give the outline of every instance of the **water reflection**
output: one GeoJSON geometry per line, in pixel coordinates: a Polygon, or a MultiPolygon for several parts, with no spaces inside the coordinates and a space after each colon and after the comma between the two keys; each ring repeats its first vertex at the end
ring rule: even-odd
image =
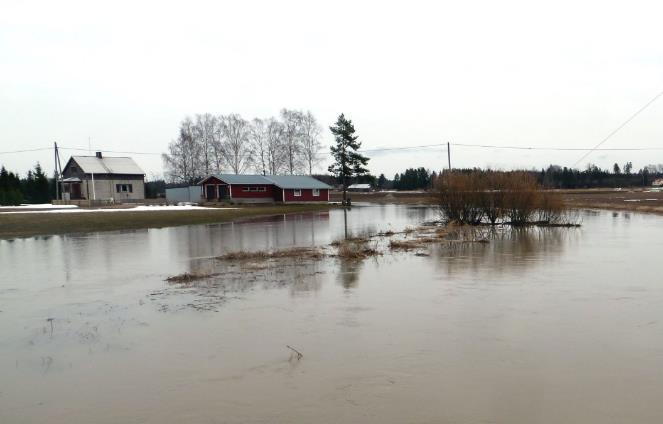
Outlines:
{"type": "Polygon", "coordinates": [[[431,247],[437,268],[443,270],[449,275],[469,272],[480,275],[521,274],[527,272],[528,268],[539,266],[542,262],[557,261],[562,254],[565,248],[578,242],[582,230],[574,228],[526,227],[522,228],[501,227],[497,228],[480,229],[481,237],[487,239],[490,243],[456,243],[442,244],[431,247]]]}

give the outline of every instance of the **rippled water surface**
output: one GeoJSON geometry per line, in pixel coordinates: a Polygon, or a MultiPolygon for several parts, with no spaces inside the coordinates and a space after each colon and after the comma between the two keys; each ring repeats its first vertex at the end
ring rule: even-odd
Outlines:
{"type": "Polygon", "coordinates": [[[291,259],[274,263],[224,264],[209,258],[231,251],[296,246],[323,246],[348,234],[397,231],[437,217],[433,209],[389,205],[353,208],[345,217],[341,210],[214,225],[0,241],[0,423],[148,422],[163,423],[201,422],[236,423],[312,422],[559,423],[650,423],[663,421],[663,265],[663,217],[607,212],[584,212],[582,228],[486,231],[490,244],[433,245],[416,252],[390,252],[360,261],[291,259]],[[164,279],[185,272],[217,273],[210,281],[189,285],[170,284],[164,279]],[[299,361],[286,344],[304,353],[299,361]]]}

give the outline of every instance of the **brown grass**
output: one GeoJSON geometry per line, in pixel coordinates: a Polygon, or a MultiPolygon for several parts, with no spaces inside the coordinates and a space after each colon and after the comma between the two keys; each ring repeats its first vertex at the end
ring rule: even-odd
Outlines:
{"type": "Polygon", "coordinates": [[[242,251],[230,252],[217,257],[218,260],[231,261],[239,261],[262,260],[285,258],[298,258],[319,259],[324,257],[325,255],[320,249],[307,247],[295,247],[293,248],[283,249],[272,251],[242,251]]]}
{"type": "Polygon", "coordinates": [[[426,237],[421,237],[408,240],[391,240],[388,247],[392,250],[409,250],[414,249],[421,248],[432,243],[440,242],[440,238],[426,237]]]}
{"type": "Polygon", "coordinates": [[[380,254],[374,247],[369,246],[368,241],[364,239],[349,239],[347,240],[337,241],[335,245],[337,249],[337,253],[336,256],[342,259],[351,260],[358,260],[373,256],[380,254]]]}
{"type": "Polygon", "coordinates": [[[169,277],[164,280],[170,283],[182,284],[186,284],[191,283],[195,281],[207,279],[219,275],[216,273],[204,273],[206,274],[198,273],[191,273],[185,272],[185,273],[169,277]]]}

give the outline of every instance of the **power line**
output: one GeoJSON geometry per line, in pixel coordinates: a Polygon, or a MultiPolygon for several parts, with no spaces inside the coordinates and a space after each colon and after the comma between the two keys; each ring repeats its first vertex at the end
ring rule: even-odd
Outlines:
{"type": "Polygon", "coordinates": [[[592,148],[572,148],[550,147],[528,146],[507,146],[491,145],[477,144],[455,143],[449,143],[453,146],[470,147],[484,148],[501,149],[526,150],[558,151],[636,151],[644,151],[663,150],[663,147],[643,147],[621,148],[605,148],[601,149],[596,147],[592,148]]]}
{"type": "MultiPolygon", "coordinates": [[[[92,149],[97,151],[101,151],[104,153],[126,154],[147,155],[160,155],[163,153],[151,152],[146,152],[124,151],[118,151],[98,149],[92,149]]],[[[89,152],[90,150],[89,148],[67,147],[59,147],[60,149],[65,150],[80,151],[89,152]]]]}
{"type": "Polygon", "coordinates": [[[609,134],[602,140],[592,149],[585,154],[573,164],[574,167],[583,160],[604,143],[619,131],[636,117],[653,103],[659,98],[663,95],[663,91],[661,91],[642,107],[638,110],[625,121],[609,134]]]}
{"type": "MultiPolygon", "coordinates": [[[[455,143],[451,142],[451,146],[475,148],[515,150],[546,151],[578,151],[589,152],[583,157],[576,164],[593,151],[662,151],[663,147],[640,147],[618,148],[600,148],[596,147],[586,148],[575,148],[528,146],[498,145],[486,144],[455,143]]],[[[360,153],[369,153],[395,151],[420,150],[435,148],[446,148],[447,143],[432,144],[409,146],[391,147],[364,149],[359,150],[360,153]]],[[[114,150],[92,149],[106,153],[121,154],[146,155],[155,155],[159,156],[163,153],[155,152],[121,151],[114,150]]],[[[53,147],[41,147],[43,148],[26,149],[10,151],[2,151],[0,154],[11,154],[50,150],[53,147]]],[[[89,152],[89,148],[59,146],[59,149],[64,150],[89,152]]],[[[330,155],[330,152],[318,152],[317,155],[330,155]]],[[[657,98],[663,95],[662,91],[657,98]]],[[[642,107],[640,111],[645,110],[642,107]]],[[[634,114],[631,119],[636,116],[634,114]]],[[[654,101],[650,101],[650,104],[654,101]]]]}
{"type": "Polygon", "coordinates": [[[52,150],[54,148],[50,147],[46,147],[42,148],[26,149],[20,150],[8,151],[4,151],[0,152],[0,154],[11,154],[20,153],[31,152],[48,150],[52,150]]]}

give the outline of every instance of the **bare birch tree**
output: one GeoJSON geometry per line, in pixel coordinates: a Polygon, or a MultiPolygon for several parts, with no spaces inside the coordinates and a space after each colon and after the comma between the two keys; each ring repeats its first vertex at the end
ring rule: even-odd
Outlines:
{"type": "Polygon", "coordinates": [[[219,173],[224,170],[237,174],[242,173],[251,168],[259,173],[278,174],[282,173],[293,174],[301,172],[312,174],[319,161],[321,128],[311,111],[304,112],[283,108],[278,118],[254,119],[250,122],[235,114],[216,116],[208,113],[195,115],[195,120],[187,116],[180,124],[179,137],[171,142],[163,158],[166,174],[171,182],[182,182],[193,183],[203,176],[214,172],[219,173]]]}
{"type": "Polygon", "coordinates": [[[300,111],[284,109],[283,108],[280,113],[283,126],[283,138],[282,142],[285,159],[286,170],[290,175],[294,174],[300,170],[302,165],[301,156],[301,134],[302,114],[300,111]]]}
{"type": "Polygon", "coordinates": [[[272,175],[277,175],[282,171],[284,162],[283,135],[284,131],[283,124],[274,118],[273,117],[268,119],[266,126],[266,152],[268,173],[272,175]]]}
{"type": "Polygon", "coordinates": [[[252,155],[252,163],[256,172],[259,173],[266,174],[267,172],[268,161],[267,146],[267,135],[265,122],[261,119],[255,117],[250,124],[249,133],[252,155]]]}
{"type": "Polygon", "coordinates": [[[321,136],[321,128],[313,114],[309,110],[304,114],[302,114],[301,127],[301,152],[302,158],[308,170],[309,175],[313,175],[313,168],[320,162],[320,158],[319,154],[321,149],[320,134],[321,136]]]}
{"type": "Polygon", "coordinates": [[[250,166],[251,158],[251,151],[249,143],[249,123],[238,114],[231,114],[222,117],[222,123],[223,145],[225,146],[226,162],[233,173],[238,174],[242,173],[250,166]]]}
{"type": "Polygon", "coordinates": [[[223,142],[224,133],[223,132],[223,115],[215,116],[215,126],[212,134],[211,149],[211,160],[213,169],[215,173],[220,173],[224,166],[225,160],[227,155],[225,150],[225,146],[223,142]]]}
{"type": "Polygon", "coordinates": [[[217,118],[211,114],[206,113],[204,114],[197,114],[195,117],[195,122],[193,126],[193,136],[201,151],[201,165],[206,175],[210,173],[214,167],[213,164],[213,150],[214,138],[217,125],[217,118]]]}
{"type": "Polygon", "coordinates": [[[162,155],[166,171],[167,179],[172,182],[185,183],[193,184],[203,174],[200,165],[200,149],[195,140],[193,134],[193,121],[188,116],[180,123],[180,133],[178,139],[171,142],[168,147],[168,153],[162,155]]]}

